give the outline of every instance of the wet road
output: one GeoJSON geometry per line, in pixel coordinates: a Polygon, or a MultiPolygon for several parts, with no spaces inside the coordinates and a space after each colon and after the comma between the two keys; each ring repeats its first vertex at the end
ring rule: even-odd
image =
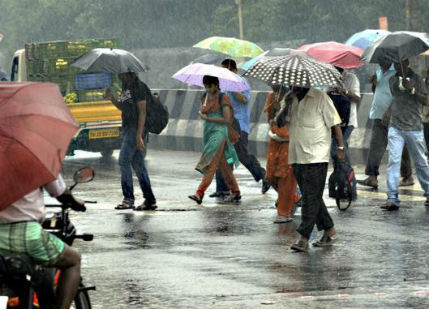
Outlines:
{"type": "MultiPolygon", "coordinates": [[[[429,210],[424,209],[422,193],[418,185],[402,189],[404,207],[396,213],[382,212],[378,206],[385,200],[385,180],[381,179],[379,192],[358,187],[360,199],[346,212],[338,212],[332,199],[325,197],[338,232],[339,241],[331,248],[310,248],[308,253],[294,253],[288,248],[297,236],[295,229],[300,222],[299,209],[293,223],[272,224],[277,212],[274,207],[275,193],[272,189],[265,195],[260,195],[260,186],[242,166],[236,172],[243,195],[243,202],[237,206],[217,205],[214,199],[207,198],[200,207],[188,199],[186,195],[193,194],[201,176],[193,169],[199,157],[198,153],[149,151],[146,161],[159,207],[158,211],[117,211],[113,208],[122,199],[116,151],[113,160],[104,163],[97,154],[82,152],[66,161],[64,173],[69,184],[74,170],[85,165],[90,165],[96,169],[96,179],[91,183],[79,185],[74,192],[80,198],[99,201],[97,205],[89,205],[87,213],[73,214],[73,220],[79,232],[95,233],[94,242],[77,241],[76,246],[83,255],[82,267],[85,284],[97,286],[97,291],[90,293],[94,308],[339,308],[347,307],[362,308],[429,308],[429,275],[428,262],[429,210]]],[[[363,167],[357,167],[358,179],[363,177],[363,167]]],[[[141,194],[134,180],[138,201],[141,202],[141,194]]],[[[312,239],[319,238],[314,230],[312,239]]],[[[212,193],[213,185],[207,192],[212,193]]]]}

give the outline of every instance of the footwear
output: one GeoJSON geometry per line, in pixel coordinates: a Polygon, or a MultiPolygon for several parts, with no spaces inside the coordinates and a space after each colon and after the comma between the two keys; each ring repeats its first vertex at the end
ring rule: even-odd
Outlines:
{"type": "Polygon", "coordinates": [[[228,192],[217,191],[209,195],[210,198],[222,198],[227,195],[228,195],[228,192]]]}
{"type": "Polygon", "coordinates": [[[153,211],[157,209],[157,207],[156,203],[149,204],[147,201],[143,201],[145,202],[134,209],[136,211],[153,211]]]}
{"type": "Polygon", "coordinates": [[[241,199],[241,195],[239,194],[230,194],[226,196],[225,196],[221,202],[221,204],[236,204],[240,203],[241,199]]]}
{"type": "Polygon", "coordinates": [[[358,184],[374,188],[374,189],[378,188],[378,181],[376,176],[369,176],[369,177],[363,180],[357,180],[357,182],[358,184]]]}
{"type": "Polygon", "coordinates": [[[272,222],[278,224],[292,222],[293,220],[293,218],[284,216],[279,216],[272,222]]]}
{"type": "Polygon", "coordinates": [[[404,178],[400,181],[399,186],[409,186],[414,185],[414,179],[411,177],[407,178],[404,178]]]}
{"type": "Polygon", "coordinates": [[[330,237],[324,234],[320,240],[313,243],[313,246],[318,247],[325,247],[330,246],[337,240],[336,238],[332,236],[330,237]]]}
{"type": "Polygon", "coordinates": [[[133,209],[135,208],[134,204],[126,200],[125,199],[122,203],[118,204],[115,208],[117,210],[133,209]]]}
{"type": "Polygon", "coordinates": [[[271,186],[270,183],[269,183],[264,180],[262,182],[262,191],[261,189],[262,194],[264,194],[269,190],[271,186]]]}
{"type": "Polygon", "coordinates": [[[386,211],[394,211],[399,210],[399,206],[389,201],[384,205],[380,207],[380,208],[386,211]]]}
{"type": "Polygon", "coordinates": [[[307,242],[300,240],[299,240],[291,246],[291,249],[296,251],[297,252],[307,252],[308,250],[308,242],[307,242]]]}
{"type": "Polygon", "coordinates": [[[424,204],[425,207],[429,207],[429,198],[427,198],[424,204]]]}
{"type": "Polygon", "coordinates": [[[202,198],[196,195],[191,195],[187,197],[190,198],[190,199],[195,201],[196,202],[200,205],[202,202],[202,198]]]}

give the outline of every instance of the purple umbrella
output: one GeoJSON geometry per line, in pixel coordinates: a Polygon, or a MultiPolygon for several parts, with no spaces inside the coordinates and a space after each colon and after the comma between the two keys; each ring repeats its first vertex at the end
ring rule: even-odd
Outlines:
{"type": "Polygon", "coordinates": [[[246,81],[238,75],[224,68],[211,65],[198,63],[194,63],[187,66],[175,73],[172,77],[178,80],[187,84],[204,87],[203,82],[202,84],[203,76],[208,75],[216,77],[219,79],[220,87],[221,91],[234,91],[239,92],[251,89],[250,88],[246,81]]]}

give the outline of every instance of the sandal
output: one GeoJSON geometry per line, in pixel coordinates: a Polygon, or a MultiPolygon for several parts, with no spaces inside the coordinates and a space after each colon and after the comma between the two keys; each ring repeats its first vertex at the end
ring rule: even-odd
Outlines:
{"type": "Polygon", "coordinates": [[[117,210],[118,210],[135,209],[135,207],[132,202],[127,201],[123,201],[123,202],[119,204],[114,208],[117,210]]]}
{"type": "Polygon", "coordinates": [[[187,197],[190,198],[190,199],[195,201],[196,203],[200,205],[202,202],[202,198],[198,197],[200,196],[195,195],[191,195],[187,197]]]}
{"type": "Polygon", "coordinates": [[[145,202],[134,209],[136,211],[153,211],[157,209],[157,207],[156,203],[148,204],[147,201],[143,201],[145,202]]]}

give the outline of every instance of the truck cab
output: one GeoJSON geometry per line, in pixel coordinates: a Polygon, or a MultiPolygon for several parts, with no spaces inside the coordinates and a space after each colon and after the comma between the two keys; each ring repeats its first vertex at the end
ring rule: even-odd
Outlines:
{"type": "Polygon", "coordinates": [[[73,155],[76,150],[99,152],[105,157],[110,157],[115,149],[119,149],[121,144],[121,112],[109,101],[104,100],[104,91],[107,86],[115,89],[119,89],[117,77],[106,73],[89,73],[69,65],[72,61],[92,48],[101,47],[117,47],[117,40],[84,40],[73,42],[61,41],[26,44],[25,49],[17,50],[13,55],[10,81],[19,82],[31,81],[38,82],[49,82],[58,84],[61,92],[65,99],[66,103],[79,126],[79,128],[70,145],[68,155],[73,155]]]}

